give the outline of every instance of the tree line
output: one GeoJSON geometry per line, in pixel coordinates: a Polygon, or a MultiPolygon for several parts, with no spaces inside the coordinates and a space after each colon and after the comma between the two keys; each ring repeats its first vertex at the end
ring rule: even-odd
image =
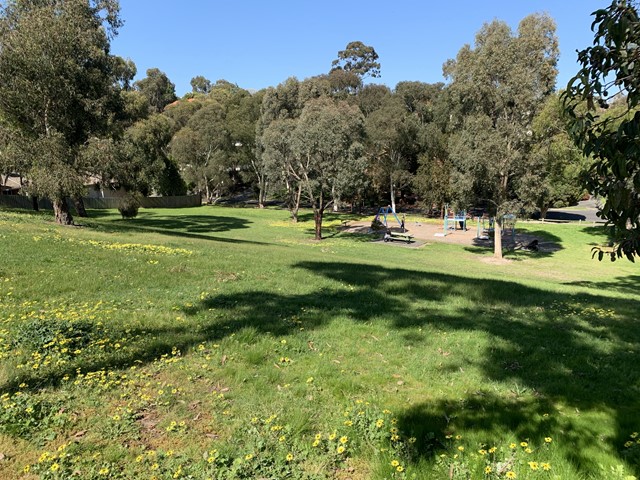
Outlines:
{"type": "MultiPolygon", "coordinates": [[[[419,202],[426,211],[441,214],[445,204],[463,208],[478,207],[499,219],[506,213],[529,214],[538,210],[543,217],[549,207],[568,205],[581,198],[594,163],[593,152],[575,139],[579,132],[576,118],[591,111],[583,91],[555,92],[558,45],[554,21],[545,14],[529,15],[514,32],[505,22],[495,20],[482,26],[473,45],[466,45],[442,67],[447,83],[399,82],[394,89],[367,81],[381,76],[381,64],[374,48],[355,40],[338,53],[327,72],[302,80],[291,77],[278,85],[252,93],[224,80],[213,82],[200,75],[191,79],[192,91],[178,100],[173,83],[157,68],[147,70],[146,77],[135,82],[136,64],[110,53],[110,42],[122,25],[116,0],[9,0],[0,10],[0,173],[21,173],[28,193],[51,198],[58,223],[70,224],[73,220],[65,199],[75,199],[78,213],[82,214],[81,197],[87,178],[94,178],[105,188],[123,188],[133,195],[200,193],[208,202],[251,187],[262,207],[269,196],[285,201],[295,221],[302,201],[314,209],[316,239],[321,239],[323,213],[331,207],[389,204],[395,212],[397,202],[419,202]]],[[[620,122],[600,106],[596,114],[618,126],[620,122]]],[[[593,192],[610,196],[610,192],[588,184],[593,192]]]]}

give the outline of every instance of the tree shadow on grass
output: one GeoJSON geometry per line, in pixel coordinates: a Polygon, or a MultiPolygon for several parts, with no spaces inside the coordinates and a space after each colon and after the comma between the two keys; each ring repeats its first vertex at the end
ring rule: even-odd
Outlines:
{"type": "MultiPolygon", "coordinates": [[[[515,239],[508,234],[503,235],[502,241],[503,247],[503,255],[507,258],[518,260],[529,258],[545,258],[553,255],[560,250],[564,249],[561,238],[544,230],[516,230],[515,239]],[[531,244],[534,240],[537,241],[537,250],[527,250],[525,247],[531,244]]],[[[478,254],[493,252],[494,247],[493,238],[474,238],[473,243],[471,247],[465,247],[466,251],[478,254]]]]}
{"type": "MultiPolygon", "coordinates": [[[[171,236],[231,243],[243,243],[259,245],[267,245],[268,243],[256,241],[235,239],[211,235],[210,233],[220,233],[250,228],[251,221],[242,218],[207,215],[194,215],[164,216],[155,212],[146,211],[141,213],[134,219],[115,219],[109,223],[91,224],[92,228],[113,232],[156,233],[171,236]]],[[[96,218],[104,218],[113,217],[112,213],[104,213],[98,210],[93,210],[91,217],[96,218]]]]}
{"type": "MultiPolygon", "coordinates": [[[[185,325],[168,325],[142,332],[127,332],[126,336],[139,334],[142,339],[127,351],[85,360],[82,371],[121,368],[148,363],[176,347],[185,352],[203,342],[218,341],[247,328],[261,335],[283,336],[298,332],[301,326],[307,331],[322,328],[337,318],[358,322],[382,321],[388,323],[388,328],[407,333],[406,341],[419,346],[421,339],[410,336],[419,327],[433,326],[447,332],[476,332],[492,339],[492,348],[465,357],[467,364],[480,371],[488,381],[519,385],[531,393],[521,398],[499,395],[491,391],[461,392],[458,396],[410,406],[398,415],[402,429],[418,438],[422,460],[431,461],[435,452],[427,434],[431,432],[441,437],[449,430],[473,431],[489,440],[509,432],[522,439],[538,440],[561,428],[565,433],[563,454],[586,473],[591,468],[590,451],[604,446],[618,452],[631,432],[638,430],[640,375],[635,363],[640,349],[640,326],[636,320],[640,305],[639,296],[614,300],[602,294],[552,292],[510,281],[470,278],[458,275],[370,265],[306,261],[294,265],[295,273],[332,280],[330,286],[303,293],[287,294],[256,290],[208,296],[182,309],[188,320],[185,325]],[[587,412],[607,412],[616,431],[612,438],[602,438],[598,425],[562,420],[555,414],[551,420],[541,420],[543,413],[554,414],[556,405],[587,412]]],[[[4,391],[16,389],[19,383],[37,380],[42,384],[58,384],[64,375],[74,375],[77,365],[71,364],[67,369],[44,376],[29,372],[0,387],[4,391]]],[[[126,333],[114,331],[114,339],[126,333]]]]}
{"type": "MultiPolygon", "coordinates": [[[[594,281],[590,280],[569,282],[564,283],[568,285],[585,287],[603,290],[606,291],[616,291],[624,294],[637,295],[640,291],[640,275],[628,275],[630,276],[617,277],[612,281],[594,281]]],[[[615,301],[612,299],[612,306],[615,306],[615,301]]]]}

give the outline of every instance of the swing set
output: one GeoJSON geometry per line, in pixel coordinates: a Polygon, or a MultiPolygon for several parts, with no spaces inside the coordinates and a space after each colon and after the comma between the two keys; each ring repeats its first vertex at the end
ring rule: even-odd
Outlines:
{"type": "Polygon", "coordinates": [[[402,222],[399,218],[394,210],[393,212],[392,207],[389,206],[385,207],[380,207],[380,208],[374,220],[374,223],[378,221],[384,224],[384,226],[388,228],[388,224],[387,217],[392,215],[398,223],[404,233],[405,227],[404,222],[404,218],[402,222]],[[382,217],[383,220],[381,220],[381,215],[382,217]]]}

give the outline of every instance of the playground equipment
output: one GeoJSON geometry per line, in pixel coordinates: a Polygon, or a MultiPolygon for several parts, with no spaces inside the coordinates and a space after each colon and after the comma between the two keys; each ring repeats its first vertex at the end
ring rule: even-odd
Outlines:
{"type": "Polygon", "coordinates": [[[390,206],[386,207],[381,207],[378,212],[373,222],[379,221],[385,225],[388,229],[387,216],[389,215],[393,215],[404,233],[405,230],[404,219],[401,222],[397,215],[390,206]],[[383,218],[383,221],[379,219],[382,214],[383,218]]]}
{"type": "MultiPolygon", "coordinates": [[[[494,233],[495,229],[494,227],[495,221],[495,217],[482,216],[484,217],[477,217],[477,231],[476,238],[484,239],[488,239],[490,234],[494,233]]],[[[515,243],[515,232],[516,216],[513,214],[507,214],[502,216],[502,228],[501,232],[502,236],[509,235],[511,236],[511,240],[515,243]]]]}
{"type": "Polygon", "coordinates": [[[449,232],[449,230],[456,230],[459,223],[462,230],[467,231],[467,226],[466,222],[467,220],[467,214],[466,210],[462,210],[454,212],[450,211],[447,204],[445,205],[444,224],[444,235],[446,236],[449,232]]]}

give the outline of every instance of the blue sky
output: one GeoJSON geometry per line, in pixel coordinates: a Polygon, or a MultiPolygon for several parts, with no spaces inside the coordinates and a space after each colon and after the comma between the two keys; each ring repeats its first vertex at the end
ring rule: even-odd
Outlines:
{"type": "Polygon", "coordinates": [[[561,55],[559,63],[558,87],[562,88],[577,71],[576,50],[586,48],[593,40],[590,13],[611,3],[607,0],[460,0],[456,1],[406,0],[385,1],[371,0],[283,0],[279,1],[239,0],[231,1],[209,0],[120,0],[124,26],[112,44],[112,53],[134,60],[138,69],[137,79],[144,77],[148,68],[156,67],[165,72],[174,84],[179,97],[191,90],[190,79],[200,74],[211,80],[224,79],[248,89],[258,89],[279,84],[291,75],[302,79],[330,71],[331,63],[350,41],[358,40],[374,47],[380,58],[382,77],[375,81],[393,88],[399,81],[412,80],[431,83],[443,81],[442,65],[448,58],[453,58],[465,43],[473,44],[475,34],[484,23],[497,19],[505,21],[515,30],[520,20],[530,13],[545,12],[556,20],[561,55]]]}

